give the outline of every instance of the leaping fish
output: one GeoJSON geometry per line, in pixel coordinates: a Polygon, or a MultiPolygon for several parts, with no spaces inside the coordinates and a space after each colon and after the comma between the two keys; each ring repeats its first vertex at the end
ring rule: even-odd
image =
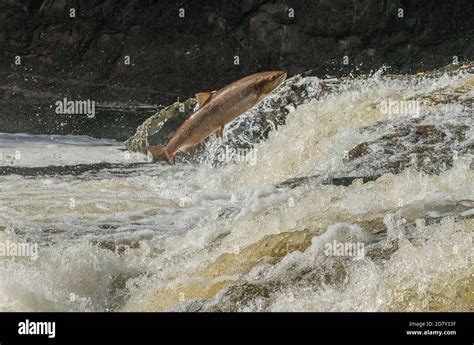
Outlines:
{"type": "Polygon", "coordinates": [[[149,146],[145,149],[152,153],[154,160],[163,160],[167,162],[171,165],[175,165],[175,156],[178,151],[185,151],[194,155],[198,144],[216,131],[221,140],[224,136],[224,127],[237,117],[250,109],[281,84],[286,79],[287,75],[284,71],[269,71],[254,74],[243,78],[228,85],[218,91],[195,94],[200,108],[195,112],[173,133],[169,134],[170,139],[166,146],[149,146]]]}

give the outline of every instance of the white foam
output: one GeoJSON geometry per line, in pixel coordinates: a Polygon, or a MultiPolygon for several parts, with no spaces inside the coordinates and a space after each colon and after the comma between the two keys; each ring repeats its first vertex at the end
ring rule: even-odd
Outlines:
{"type": "Polygon", "coordinates": [[[47,135],[13,134],[0,133],[0,166],[38,167],[102,163],[120,163],[143,162],[148,161],[148,157],[142,154],[129,153],[123,144],[114,140],[101,139],[97,139],[87,136],[63,135],[47,135]]]}
{"type": "MultiPolygon", "coordinates": [[[[299,267],[326,272],[328,261],[314,261],[323,244],[334,240],[372,244],[376,238],[354,223],[384,219],[390,241],[395,241],[401,246],[384,268],[370,260],[352,260],[345,266],[349,272],[345,281],[313,287],[311,281],[272,295],[266,300],[260,296],[255,297],[254,306],[242,303],[242,310],[365,310],[428,310],[432,291],[442,292],[451,302],[458,291],[456,285],[474,273],[463,258],[472,259],[472,228],[470,223],[458,225],[446,223],[428,228],[418,242],[411,242],[410,233],[397,217],[424,216],[425,205],[437,205],[436,210],[452,209],[443,206],[474,199],[472,187],[473,171],[464,156],[455,161],[454,167],[436,177],[408,170],[398,175],[385,175],[373,182],[353,184],[349,186],[319,186],[296,188],[292,190],[277,189],[269,185],[293,177],[336,171],[342,167],[344,152],[363,141],[384,135],[377,130],[360,132],[359,128],[389,118],[378,113],[374,105],[387,98],[402,99],[426,95],[441,88],[454,88],[466,82],[466,76],[443,77],[418,81],[402,80],[385,81],[376,77],[351,82],[322,99],[300,106],[289,115],[287,123],[258,146],[257,165],[231,164],[222,168],[180,163],[173,167],[154,163],[119,175],[101,171],[97,176],[59,176],[44,177],[0,176],[0,239],[37,241],[40,245],[38,261],[0,259],[0,310],[146,310],[156,310],[156,299],[163,301],[166,297],[157,293],[169,286],[175,290],[192,286],[196,292],[203,282],[216,284],[228,280],[265,277],[270,284],[288,278],[299,267]],[[306,251],[287,254],[279,264],[258,266],[255,261],[250,272],[228,272],[209,281],[197,274],[222,255],[236,253],[258,242],[268,235],[307,230],[320,234],[306,251]],[[460,244],[456,255],[452,250],[455,244],[460,244]],[[404,291],[416,291],[408,296],[404,291]]],[[[125,158],[122,144],[113,141],[71,136],[2,135],[0,139],[0,149],[4,154],[0,165],[39,166],[146,161],[145,157],[125,158]],[[21,159],[11,162],[17,150],[21,152],[21,159]]],[[[465,215],[473,211],[464,204],[460,211],[465,215]]],[[[170,308],[180,302],[171,300],[170,308]]]]}

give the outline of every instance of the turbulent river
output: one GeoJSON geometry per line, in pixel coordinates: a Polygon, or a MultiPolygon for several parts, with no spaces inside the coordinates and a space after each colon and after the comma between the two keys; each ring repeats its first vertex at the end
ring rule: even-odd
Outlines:
{"type": "MultiPolygon", "coordinates": [[[[304,76],[299,85],[308,88],[303,105],[287,106],[285,124],[269,132],[268,138],[252,144],[253,151],[216,162],[216,156],[223,147],[218,138],[208,139],[194,161],[180,155],[176,166],[150,162],[145,155],[127,152],[122,142],[79,136],[0,134],[0,242],[4,248],[0,261],[0,311],[403,311],[472,310],[474,303],[473,231],[474,227],[473,115],[474,75],[466,71],[426,76],[386,76],[381,73],[333,82],[304,76]]],[[[251,123],[255,114],[252,110],[231,124],[225,136],[247,147],[250,139],[236,132],[243,123],[251,123]]],[[[277,92],[259,106],[271,109],[273,99],[282,96],[277,92]]]]}

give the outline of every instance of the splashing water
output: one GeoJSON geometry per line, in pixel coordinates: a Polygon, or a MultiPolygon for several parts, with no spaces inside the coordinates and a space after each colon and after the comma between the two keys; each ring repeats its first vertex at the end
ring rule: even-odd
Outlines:
{"type": "MultiPolygon", "coordinates": [[[[172,167],[158,163],[150,164],[145,156],[127,155],[120,143],[72,136],[50,138],[45,136],[19,135],[0,135],[1,165],[6,172],[0,178],[0,243],[12,245],[37,245],[37,256],[0,254],[0,311],[188,310],[349,311],[435,310],[469,310],[474,303],[472,291],[474,270],[472,245],[474,204],[474,175],[472,167],[473,76],[466,72],[422,78],[374,76],[341,81],[327,90],[309,90],[307,102],[288,113],[286,124],[269,133],[268,139],[252,145],[254,159],[228,163],[218,167],[212,163],[219,141],[213,138],[206,143],[198,163],[180,163],[172,167]],[[414,166],[392,174],[383,169],[369,172],[377,177],[366,183],[356,179],[350,184],[303,183],[291,188],[277,185],[289,179],[317,176],[322,179],[340,174],[360,177],[369,171],[367,166],[360,168],[347,155],[360,143],[375,142],[373,148],[383,151],[376,142],[403,126],[422,125],[453,126],[462,122],[464,141],[454,140],[450,149],[455,158],[436,175],[417,170],[414,166]],[[401,111],[383,112],[380,106],[387,100],[394,102],[423,100],[418,113],[409,115],[401,111]],[[337,254],[333,249],[339,245],[354,245],[359,255],[337,254]]],[[[241,124],[256,115],[253,109],[231,125],[227,135],[232,137],[241,124]]],[[[269,97],[261,107],[270,106],[277,94],[269,97]]],[[[321,89],[325,81],[310,84],[321,89]]],[[[248,138],[240,137],[242,144],[250,142],[248,138]]]]}

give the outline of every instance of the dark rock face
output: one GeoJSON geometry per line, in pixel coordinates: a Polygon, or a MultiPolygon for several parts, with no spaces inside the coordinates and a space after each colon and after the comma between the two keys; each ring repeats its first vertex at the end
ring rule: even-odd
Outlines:
{"type": "Polygon", "coordinates": [[[391,66],[393,72],[411,72],[430,69],[450,63],[456,58],[460,61],[474,58],[473,23],[474,3],[469,0],[450,2],[434,1],[426,3],[418,2],[365,0],[354,2],[327,0],[293,2],[260,0],[188,2],[184,1],[102,1],[79,2],[68,0],[2,0],[0,6],[0,132],[62,133],[86,134],[123,140],[132,135],[139,124],[158,109],[160,104],[170,104],[178,97],[187,98],[198,92],[217,89],[243,76],[262,70],[283,69],[291,75],[311,70],[314,75],[343,74],[355,71],[367,72],[385,64],[391,66]],[[95,118],[86,118],[79,116],[58,116],[51,105],[64,97],[77,100],[94,99],[100,108],[95,118]],[[148,112],[136,107],[144,104],[151,106],[148,112]],[[15,65],[17,55],[22,63],[15,65]],[[238,56],[239,65],[234,64],[238,56]]]}

